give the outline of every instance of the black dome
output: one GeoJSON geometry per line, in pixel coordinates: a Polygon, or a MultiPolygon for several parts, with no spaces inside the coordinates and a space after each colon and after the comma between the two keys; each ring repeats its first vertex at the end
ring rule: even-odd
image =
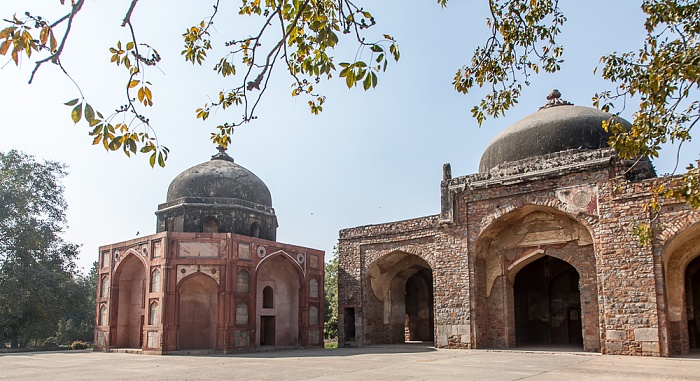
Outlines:
{"type": "Polygon", "coordinates": [[[601,111],[594,108],[575,106],[565,101],[559,100],[556,90],[547,98],[551,101],[536,112],[515,123],[497,135],[484,151],[479,166],[479,172],[485,173],[495,167],[504,163],[547,154],[573,149],[598,149],[608,147],[608,141],[610,134],[604,131],[601,122],[615,119],[629,129],[632,125],[623,119],[601,111]]]}
{"type": "Polygon", "coordinates": [[[194,197],[203,198],[226,198],[243,200],[270,207],[272,206],[271,194],[264,182],[249,170],[237,164],[223,150],[218,154],[213,156],[211,160],[192,167],[179,174],[170,184],[167,194],[167,203],[180,198],[194,197]]]}

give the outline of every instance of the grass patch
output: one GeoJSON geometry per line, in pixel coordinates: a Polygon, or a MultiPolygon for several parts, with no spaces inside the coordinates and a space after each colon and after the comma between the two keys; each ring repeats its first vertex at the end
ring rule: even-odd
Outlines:
{"type": "Polygon", "coordinates": [[[332,341],[325,341],[324,344],[324,348],[327,349],[337,349],[338,347],[338,341],[336,340],[332,341]]]}

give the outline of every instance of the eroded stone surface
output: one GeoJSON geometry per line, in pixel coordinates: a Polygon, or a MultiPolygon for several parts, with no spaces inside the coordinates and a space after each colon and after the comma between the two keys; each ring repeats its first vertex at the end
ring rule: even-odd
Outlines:
{"type": "Polygon", "coordinates": [[[687,273],[700,270],[700,238],[700,216],[685,205],[665,200],[657,217],[652,219],[643,206],[650,200],[649,189],[659,181],[672,182],[672,178],[656,179],[648,169],[630,168],[631,163],[619,159],[610,148],[594,150],[573,149],[501,164],[489,171],[460,177],[445,176],[441,186],[441,212],[436,215],[396,222],[345,229],[340,232],[340,332],[342,345],[367,345],[401,342],[406,327],[397,320],[385,319],[386,300],[403,291],[386,288],[376,291],[377,270],[385,277],[381,284],[391,284],[393,262],[385,258],[418,258],[432,274],[434,294],[434,344],[442,348],[510,348],[518,346],[518,321],[516,303],[530,302],[529,321],[541,321],[561,331],[562,324],[571,324],[570,332],[580,329],[583,350],[603,353],[660,356],[687,353],[692,345],[700,345],[700,334],[693,336],[694,313],[688,308],[693,292],[700,296],[700,289],[690,289],[687,273]],[[547,257],[563,260],[574,268],[579,278],[580,306],[565,307],[568,301],[542,293],[550,309],[574,308],[565,315],[548,312],[533,300],[524,301],[514,289],[518,274],[533,263],[547,257]],[[632,230],[641,223],[652,224],[653,239],[651,245],[641,245],[632,230]],[[576,318],[580,318],[580,328],[575,328],[576,318]]]}

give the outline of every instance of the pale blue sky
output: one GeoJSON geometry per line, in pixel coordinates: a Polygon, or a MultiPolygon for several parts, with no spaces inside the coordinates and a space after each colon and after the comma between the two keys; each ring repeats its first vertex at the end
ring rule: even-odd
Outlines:
{"type": "MultiPolygon", "coordinates": [[[[468,61],[474,48],[484,40],[487,32],[484,21],[486,1],[453,1],[443,10],[432,0],[411,1],[387,0],[376,3],[364,1],[379,23],[368,35],[392,34],[399,42],[402,59],[381,76],[378,88],[367,92],[357,89],[347,90],[342,79],[316,86],[329,97],[321,116],[311,116],[305,100],[290,98],[290,79],[279,68],[258,111],[259,120],[236,131],[230,153],[238,163],[256,173],[269,186],[279,222],[278,241],[326,250],[329,259],[341,228],[410,218],[439,213],[439,188],[443,163],[451,162],[453,177],[475,173],[483,149],[497,133],[542,105],[549,90],[558,87],[566,101],[590,106],[593,93],[613,87],[592,74],[603,54],[638,49],[644,37],[643,18],[638,1],[561,1],[567,20],[561,38],[566,50],[563,70],[556,74],[533,77],[518,106],[503,118],[486,121],[480,129],[468,112],[483,93],[478,91],[467,96],[455,93],[451,83],[457,69],[468,61]]],[[[77,91],[55,66],[44,65],[32,86],[26,85],[33,65],[25,59],[20,69],[3,59],[0,63],[2,130],[0,150],[19,149],[39,157],[67,163],[69,174],[65,180],[69,228],[64,237],[83,246],[79,265],[87,269],[97,257],[97,246],[154,233],[157,204],[164,202],[168,185],[178,173],[207,159],[216,152],[208,137],[212,127],[239,114],[221,111],[204,123],[196,119],[194,110],[227,85],[209,69],[216,63],[215,53],[202,69],[181,60],[181,33],[208,15],[210,2],[142,0],[137,6],[134,19],[140,39],[157,47],[163,58],[160,72],[151,73],[155,105],[148,114],[161,142],[172,150],[166,169],[150,169],[145,157],[130,158],[91,146],[85,125],[73,126],[64,102],[77,97],[77,91]]],[[[87,1],[61,60],[79,84],[91,104],[107,111],[121,104],[124,72],[109,63],[109,46],[128,39],[127,31],[119,26],[129,1],[87,1]]],[[[237,0],[222,7],[213,37],[215,46],[250,31],[249,21],[234,14],[237,0]]],[[[0,14],[4,18],[28,10],[38,15],[43,8],[58,9],[59,0],[2,0],[0,14]]],[[[354,56],[354,45],[338,49],[336,63],[354,56]]],[[[672,170],[673,154],[655,163],[660,173],[672,170]]],[[[687,146],[685,160],[697,158],[697,146],[687,146]]],[[[635,107],[629,107],[622,115],[630,119],[635,107]]]]}

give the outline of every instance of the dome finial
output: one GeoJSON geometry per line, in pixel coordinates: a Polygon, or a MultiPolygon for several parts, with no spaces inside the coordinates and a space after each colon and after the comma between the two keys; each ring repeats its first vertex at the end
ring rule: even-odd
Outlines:
{"type": "Polygon", "coordinates": [[[561,99],[561,94],[559,90],[555,89],[553,89],[547,96],[547,103],[543,106],[538,109],[543,109],[557,106],[568,105],[572,105],[574,104],[567,101],[561,99]]]}
{"type": "Polygon", "coordinates": [[[227,148],[220,145],[216,147],[219,152],[211,157],[211,160],[225,160],[229,161],[234,162],[234,159],[226,153],[227,148]]]}

